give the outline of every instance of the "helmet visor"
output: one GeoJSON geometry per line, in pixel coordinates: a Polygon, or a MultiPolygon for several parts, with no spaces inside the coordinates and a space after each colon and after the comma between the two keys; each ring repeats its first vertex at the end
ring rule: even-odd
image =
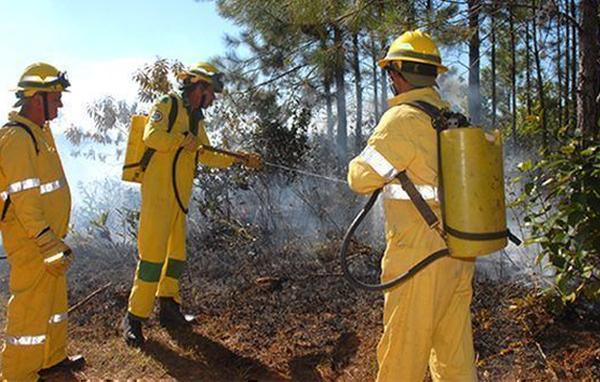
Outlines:
{"type": "Polygon", "coordinates": [[[216,73],[211,76],[211,80],[214,92],[217,93],[221,93],[224,89],[224,77],[223,73],[216,73]]]}

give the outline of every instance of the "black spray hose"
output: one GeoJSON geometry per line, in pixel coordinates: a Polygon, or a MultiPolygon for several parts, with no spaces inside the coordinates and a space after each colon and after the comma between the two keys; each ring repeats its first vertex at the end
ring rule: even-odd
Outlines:
{"type": "Polygon", "coordinates": [[[174,193],[178,204],[182,212],[187,215],[188,211],[188,209],[184,207],[184,205],[181,199],[177,185],[177,164],[181,153],[184,148],[180,147],[177,151],[174,158],[172,166],[172,184],[174,193]]]}
{"type": "Polygon", "coordinates": [[[375,203],[382,189],[379,189],[374,192],[360,212],[355,218],[345,234],[340,251],[341,266],[345,277],[353,287],[373,291],[382,291],[393,287],[408,280],[425,267],[438,259],[449,255],[448,249],[443,249],[433,253],[416,264],[403,274],[386,283],[378,284],[369,284],[360,280],[352,274],[349,269],[348,256],[348,248],[352,238],[356,230],[375,203]]]}

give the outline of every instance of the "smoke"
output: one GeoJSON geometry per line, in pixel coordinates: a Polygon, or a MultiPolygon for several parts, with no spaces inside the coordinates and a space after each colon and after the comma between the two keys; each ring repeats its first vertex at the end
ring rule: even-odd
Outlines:
{"type": "Polygon", "coordinates": [[[452,109],[467,115],[468,107],[468,86],[464,78],[451,71],[440,76],[437,81],[440,94],[444,100],[450,104],[452,109]]]}

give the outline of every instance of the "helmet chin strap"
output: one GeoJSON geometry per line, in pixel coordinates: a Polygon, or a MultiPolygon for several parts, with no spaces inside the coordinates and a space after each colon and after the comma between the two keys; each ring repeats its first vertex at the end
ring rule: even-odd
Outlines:
{"type": "Polygon", "coordinates": [[[41,95],[43,100],[44,118],[46,122],[50,120],[48,104],[48,96],[46,92],[41,92],[41,95]]]}
{"type": "Polygon", "coordinates": [[[394,81],[392,74],[391,74],[393,69],[389,69],[389,67],[386,71],[390,82],[389,87],[394,97],[399,95],[399,93],[395,86],[394,81]]]}

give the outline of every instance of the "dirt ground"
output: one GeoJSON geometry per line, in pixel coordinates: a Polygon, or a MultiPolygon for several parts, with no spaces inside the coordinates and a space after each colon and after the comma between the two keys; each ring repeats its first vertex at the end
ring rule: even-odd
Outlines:
{"type": "MultiPolygon", "coordinates": [[[[77,267],[71,272],[81,277],[71,277],[70,304],[76,304],[94,291],[101,291],[70,314],[70,351],[86,355],[88,366],[81,374],[56,376],[51,380],[156,379],[194,381],[373,381],[377,370],[375,351],[381,331],[382,299],[380,294],[353,290],[342,280],[335,256],[335,244],[317,249],[315,258],[304,259],[292,249],[284,249],[278,255],[278,265],[265,266],[260,259],[250,259],[257,267],[238,264],[228,271],[209,269],[205,263],[190,261],[190,268],[183,280],[185,308],[198,316],[198,325],[191,331],[166,331],[152,318],[145,329],[149,341],[143,350],[134,350],[125,346],[120,337],[120,322],[125,311],[133,263],[124,260],[119,268],[100,259],[77,267]]],[[[544,294],[513,282],[499,283],[477,278],[472,312],[479,378],[484,381],[600,380],[600,325],[595,317],[583,316],[575,311],[552,313],[544,294]]],[[[7,299],[6,269],[2,269],[2,310],[7,299]]]]}

